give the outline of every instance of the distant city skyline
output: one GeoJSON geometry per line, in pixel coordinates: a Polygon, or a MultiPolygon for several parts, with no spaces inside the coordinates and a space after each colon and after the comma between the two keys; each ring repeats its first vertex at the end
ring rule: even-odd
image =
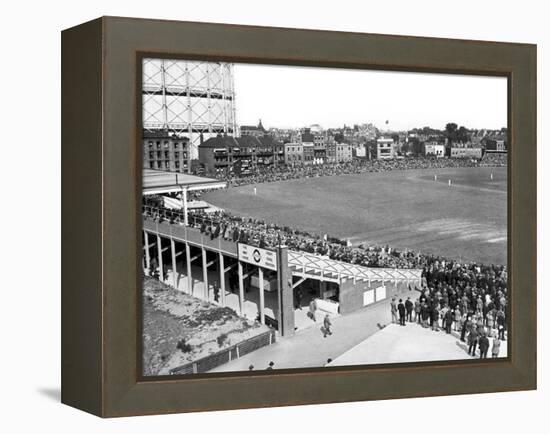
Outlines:
{"type": "Polygon", "coordinates": [[[426,127],[443,130],[449,121],[472,129],[499,129],[507,126],[507,82],[505,77],[488,77],[442,74],[360,70],[264,65],[234,64],[237,119],[238,125],[256,125],[260,118],[265,128],[301,128],[317,124],[325,129],[371,123],[381,130],[398,131],[426,127]]]}

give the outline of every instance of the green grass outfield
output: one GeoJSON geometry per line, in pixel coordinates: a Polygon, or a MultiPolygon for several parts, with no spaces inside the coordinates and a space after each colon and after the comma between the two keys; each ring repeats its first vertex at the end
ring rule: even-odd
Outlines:
{"type": "Polygon", "coordinates": [[[363,243],[415,249],[424,253],[434,253],[453,258],[506,265],[507,227],[506,168],[457,168],[455,169],[413,170],[313,178],[252,185],[211,192],[203,196],[206,201],[239,215],[266,219],[268,221],[317,233],[349,239],[355,246],[363,243]],[[447,186],[450,178],[453,185],[447,186]],[[254,196],[254,186],[258,192],[254,196]]]}

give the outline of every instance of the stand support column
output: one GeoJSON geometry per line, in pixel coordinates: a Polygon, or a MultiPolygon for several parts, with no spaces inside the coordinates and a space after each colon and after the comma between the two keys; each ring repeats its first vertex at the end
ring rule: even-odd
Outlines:
{"type": "Polygon", "coordinates": [[[260,322],[261,324],[265,324],[264,303],[264,287],[263,270],[260,266],[258,269],[259,283],[259,302],[260,322]]]}
{"type": "Polygon", "coordinates": [[[244,316],[244,295],[243,274],[243,269],[242,262],[238,260],[238,270],[239,292],[239,306],[240,314],[244,316]]]}

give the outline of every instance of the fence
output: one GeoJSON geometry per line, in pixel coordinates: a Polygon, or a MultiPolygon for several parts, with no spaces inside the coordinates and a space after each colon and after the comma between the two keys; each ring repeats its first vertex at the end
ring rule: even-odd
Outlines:
{"type": "Polygon", "coordinates": [[[262,347],[270,345],[275,342],[275,330],[270,330],[246,340],[213,354],[170,370],[170,375],[181,375],[203,373],[211,370],[219,366],[241,357],[262,347]]]}

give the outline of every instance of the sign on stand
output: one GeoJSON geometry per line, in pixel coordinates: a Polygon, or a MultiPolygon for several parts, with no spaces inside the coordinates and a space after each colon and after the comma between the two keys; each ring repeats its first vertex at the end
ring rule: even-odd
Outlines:
{"type": "Polygon", "coordinates": [[[268,250],[240,243],[238,245],[238,260],[255,265],[261,267],[277,271],[277,256],[275,251],[268,250]]]}

